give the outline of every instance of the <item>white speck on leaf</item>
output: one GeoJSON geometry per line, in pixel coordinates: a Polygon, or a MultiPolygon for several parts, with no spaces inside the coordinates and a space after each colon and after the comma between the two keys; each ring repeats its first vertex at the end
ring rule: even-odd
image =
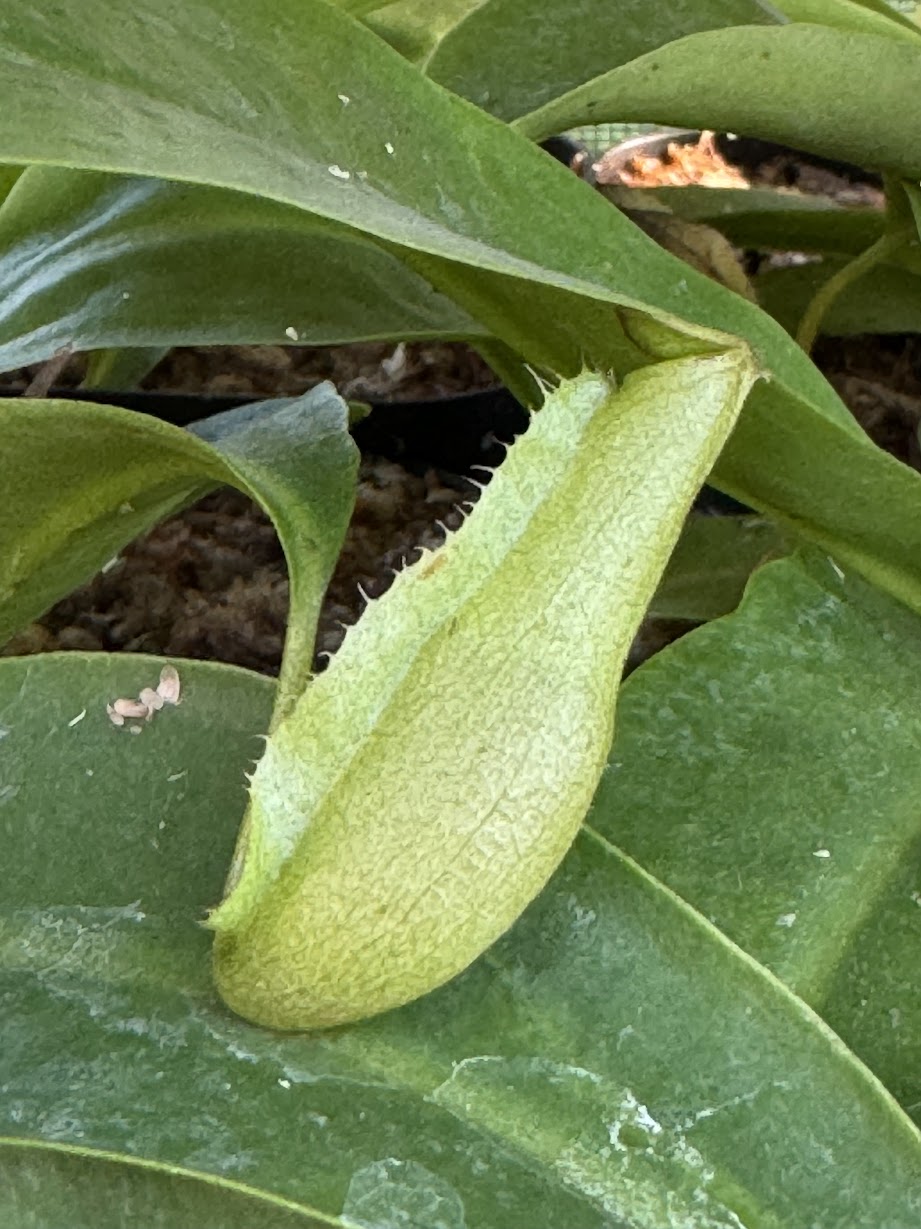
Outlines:
{"type": "Polygon", "coordinates": [[[829,859],[831,856],[831,852],[826,848],[821,848],[813,851],[813,856],[822,859],[829,859]]]}
{"type": "Polygon", "coordinates": [[[343,93],[340,93],[336,95],[344,107],[348,105],[351,100],[349,96],[343,93]]]}
{"type": "Polygon", "coordinates": [[[279,1086],[286,1090],[291,1089],[291,1081],[283,1078],[279,1078],[277,1082],[279,1086]]]}
{"type": "Polygon", "coordinates": [[[388,155],[393,156],[395,151],[393,145],[390,141],[386,141],[384,146],[386,151],[388,155]]]}
{"type": "Polygon", "coordinates": [[[350,179],[351,173],[347,170],[345,170],[336,164],[332,164],[328,168],[329,173],[335,177],[345,180],[350,179]]]}
{"type": "Polygon", "coordinates": [[[133,735],[138,735],[143,732],[143,727],[138,725],[130,726],[128,732],[133,735]]]}
{"type": "Polygon", "coordinates": [[[119,713],[115,709],[113,705],[106,703],[106,711],[111,723],[117,726],[123,726],[125,723],[125,718],[119,713]]]}
{"type": "Polygon", "coordinates": [[[71,728],[77,725],[85,718],[87,711],[85,707],[81,712],[71,719],[66,725],[71,728]]]}
{"type": "Polygon", "coordinates": [[[288,326],[285,330],[285,335],[292,341],[297,342],[299,339],[299,334],[297,329],[293,326],[288,326]]]}
{"type": "Polygon", "coordinates": [[[125,501],[118,507],[117,511],[119,515],[124,515],[129,514],[135,511],[134,506],[129,501],[125,501]]]}
{"type": "Polygon", "coordinates": [[[630,1037],[634,1036],[636,1031],[633,1025],[629,1024],[618,1030],[616,1049],[619,1051],[624,1041],[630,1037]]]}
{"type": "Polygon", "coordinates": [[[910,895],[910,899],[917,905],[921,908],[921,892],[913,891],[910,895]]]}
{"type": "Polygon", "coordinates": [[[796,912],[790,912],[780,915],[775,922],[776,927],[789,928],[793,926],[796,920],[796,912]]]}
{"type": "Polygon", "coordinates": [[[168,783],[173,783],[183,778],[187,775],[188,769],[168,775],[167,780],[168,783]]]}

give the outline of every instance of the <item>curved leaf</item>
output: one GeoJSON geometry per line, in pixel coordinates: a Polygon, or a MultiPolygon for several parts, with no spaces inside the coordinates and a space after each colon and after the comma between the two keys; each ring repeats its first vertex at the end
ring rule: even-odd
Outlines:
{"type": "MultiPolygon", "coordinates": [[[[781,516],[921,609],[921,480],[875,450],[803,352],[767,315],[662,250],[563,167],[460,99],[435,86],[362,25],[318,0],[276,0],[269,19],[251,0],[204,0],[194,7],[172,0],[67,0],[53,22],[44,22],[43,0],[7,0],[0,27],[0,157],[118,170],[223,186],[293,204],[373,235],[531,362],[566,375],[588,366],[619,371],[707,343],[719,350],[727,334],[744,336],[774,381],[753,394],[715,473],[715,481],[753,506],[781,516]],[[874,486],[900,531],[873,519],[854,526],[851,504],[841,498],[857,475],[860,486],[874,486]],[[847,472],[825,471],[826,454],[825,448],[847,472]],[[519,201],[523,182],[528,188],[527,208],[519,201]],[[917,525],[917,543],[904,527],[917,525]]],[[[876,39],[892,51],[881,84],[898,79],[902,44],[876,39]]],[[[752,26],[745,34],[758,39],[785,32],[752,26]]],[[[678,48],[712,36],[704,33],[668,46],[678,48]]]]}
{"type": "Polygon", "coordinates": [[[582,124],[640,121],[744,133],[869,168],[884,168],[912,180],[921,177],[921,141],[912,107],[906,103],[921,91],[921,43],[912,35],[896,38],[796,23],[772,28],[753,26],[711,31],[682,38],[600,76],[519,120],[516,127],[536,139],[582,124]],[[840,81],[874,81],[872,90],[841,90],[840,81]]]}
{"type": "Polygon", "coordinates": [[[825,559],[805,566],[787,559],[759,571],[738,613],[685,637],[635,672],[622,691],[617,744],[589,819],[815,1006],[916,1117],[921,1109],[921,968],[917,943],[921,880],[918,746],[921,739],[921,620],[825,559]]]}
{"type": "Polygon", "coordinates": [[[36,166],[26,171],[0,214],[0,371],[45,359],[65,344],[79,350],[115,347],[156,347],[197,344],[326,344],[372,338],[477,337],[483,328],[402,263],[355,232],[293,208],[238,193],[189,185],[36,166]]]}
{"type": "Polygon", "coordinates": [[[471,8],[440,40],[425,62],[425,72],[435,80],[506,121],[531,112],[599,75],[683,36],[728,26],[777,23],[780,15],[760,0],[698,0],[693,4],[676,4],[659,0],[619,0],[615,7],[606,0],[487,0],[471,8]]]}
{"type": "Polygon", "coordinates": [[[270,718],[271,684],[244,671],[180,662],[186,697],[134,738],[108,724],[102,706],[108,696],[133,693],[160,668],[153,659],[68,654],[0,661],[0,715],[5,793],[0,812],[5,854],[0,971],[7,1024],[0,1056],[0,1123],[7,1134],[69,1143],[236,1179],[296,1203],[380,1229],[400,1224],[472,1229],[658,1229],[667,1222],[699,1229],[841,1228],[858,1224],[914,1229],[921,1211],[921,1153],[916,1133],[881,1089],[804,1006],[639,868],[589,832],[581,838],[551,885],[511,933],[463,977],[409,1008],[362,1026],[312,1037],[283,1036],[249,1026],[222,1010],[209,983],[206,936],[194,921],[217,896],[245,798],[239,784],[270,718]],[[35,772],[35,745],[57,771],[35,772]]]}
{"type": "Polygon", "coordinates": [[[82,2],[65,44],[52,37],[31,0],[10,0],[0,31],[0,150],[21,147],[27,160],[94,167],[225,187],[292,205],[375,236],[405,259],[439,275],[462,300],[465,266],[476,283],[465,292],[478,303],[486,295],[498,306],[508,277],[516,280],[519,302],[502,305],[510,328],[529,321],[531,282],[544,284],[556,309],[546,327],[560,338],[550,359],[575,373],[598,336],[608,337],[605,359],[623,348],[616,307],[639,308],[696,337],[712,330],[745,335],[773,370],[794,382],[829,414],[844,420],[839,402],[804,357],[770,321],[710,279],[692,274],[546,155],[429,81],[361,25],[319,0],[283,0],[273,5],[274,21],[261,23],[249,0],[229,0],[218,7],[126,0],[82,2]],[[540,224],[529,225],[517,205],[523,181],[538,199],[540,224]],[[594,230],[618,250],[616,264],[581,237],[594,230]],[[558,308],[578,295],[592,298],[573,322],[558,308]],[[476,176],[458,147],[458,132],[476,151],[476,176]],[[99,52],[117,27],[118,55],[99,52]],[[55,108],[35,124],[33,103],[55,108]],[[123,118],[118,126],[104,121],[112,106],[123,118]],[[159,70],[168,56],[173,60],[170,75],[159,70]],[[180,117],[185,141],[174,140],[180,117]],[[71,88],[59,89],[64,71],[71,88]],[[246,54],[226,54],[245,45],[246,54]]]}
{"type": "Polygon", "coordinates": [[[357,451],[348,434],[346,405],[326,383],[297,399],[259,403],[198,423],[197,435],[140,414],[89,403],[20,398],[0,401],[0,428],[8,477],[4,502],[0,508],[0,643],[98,569],[119,549],[145,529],[222,482],[239,487],[260,502],[273,519],[286,552],[291,580],[291,605],[282,690],[299,689],[310,669],[318,608],[337,556],[353,504],[357,451]]]}

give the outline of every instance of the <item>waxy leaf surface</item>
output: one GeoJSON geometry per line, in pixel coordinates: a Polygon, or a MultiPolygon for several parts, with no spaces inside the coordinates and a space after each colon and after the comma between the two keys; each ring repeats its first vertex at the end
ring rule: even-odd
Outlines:
{"type": "MultiPolygon", "coordinates": [[[[36,1181],[47,1194],[33,1225],[116,1225],[132,1176],[118,1173],[118,1154],[183,1170],[163,1177],[165,1205],[191,1208],[188,1221],[160,1217],[153,1187],[141,1188],[149,1223],[177,1229],[208,1222],[203,1201],[188,1203],[188,1170],[292,1202],[324,1225],[444,1224],[453,1229],[655,1229],[671,1222],[699,1229],[850,1229],[855,1223],[914,1229],[921,1214],[921,1155],[915,1131],[873,1079],[800,1001],[611,845],[585,832],[548,888],[509,934],[462,977],[414,1005],[360,1026],[312,1036],[279,1035],[248,1025],[222,1008],[211,983],[207,935],[196,922],[218,898],[244,804],[243,775],[258,754],[274,700],[270,681],[230,668],[178,661],[184,702],[162,713],[136,738],[108,723],[103,704],[156,679],[161,659],[68,654],[0,661],[0,824],[6,865],[0,892],[0,993],[5,1024],[0,1059],[0,1133],[115,1155],[113,1166],[61,1159],[35,1148],[27,1170],[5,1160],[4,1208],[28,1206],[36,1181]]],[[[258,1223],[288,1225],[266,1199],[258,1223]]],[[[234,1205],[218,1226],[240,1224],[234,1205]]]]}
{"type": "Polygon", "coordinates": [[[921,884],[918,745],[921,738],[921,620],[821,556],[807,567],[793,559],[770,564],[758,573],[738,612],[685,637],[637,671],[623,688],[619,712],[619,736],[589,820],[792,987],[826,1019],[916,1117],[921,1111],[921,884]]]}

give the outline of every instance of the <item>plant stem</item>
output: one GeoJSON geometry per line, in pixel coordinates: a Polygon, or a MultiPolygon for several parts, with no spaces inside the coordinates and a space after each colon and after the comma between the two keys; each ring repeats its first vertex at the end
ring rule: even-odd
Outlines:
{"type": "Polygon", "coordinates": [[[909,236],[908,231],[901,228],[886,233],[859,255],[836,272],[816,291],[801,319],[797,330],[796,341],[808,354],[814,343],[824,316],[837,298],[846,288],[888,257],[905,243],[909,236]]]}

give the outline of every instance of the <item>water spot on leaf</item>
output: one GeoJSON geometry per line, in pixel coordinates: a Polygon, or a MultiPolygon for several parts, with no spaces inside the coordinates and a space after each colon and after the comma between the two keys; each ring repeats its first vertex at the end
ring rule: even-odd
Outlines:
{"type": "Polygon", "coordinates": [[[515,1130],[526,1123],[522,1146],[569,1185],[598,1203],[612,1217],[637,1229],[743,1229],[739,1217],[708,1189],[715,1175],[701,1152],[687,1141],[684,1131],[723,1109],[749,1103],[744,1098],[692,1112],[687,1122],[668,1121],[629,1089],[618,1086],[591,1070],[534,1057],[509,1059],[497,1056],[475,1056],[455,1065],[452,1075],[429,1095],[430,1099],[501,1137],[514,1140],[515,1130]],[[517,1107],[510,1117],[510,1102],[517,1107]]]}
{"type": "Polygon", "coordinates": [[[449,1183],[417,1162],[386,1158],[357,1170],[351,1178],[342,1211],[342,1219],[347,1225],[362,1229],[466,1229],[465,1209],[460,1197],[449,1183]]]}

